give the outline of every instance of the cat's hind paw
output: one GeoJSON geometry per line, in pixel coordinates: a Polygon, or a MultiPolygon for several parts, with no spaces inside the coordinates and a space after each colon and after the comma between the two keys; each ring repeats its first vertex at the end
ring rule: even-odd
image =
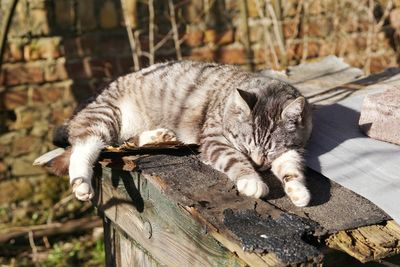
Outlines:
{"type": "Polygon", "coordinates": [[[239,178],[236,184],[238,190],[241,194],[252,197],[256,198],[260,198],[265,196],[269,193],[269,189],[267,185],[259,178],[252,175],[247,175],[249,176],[244,176],[239,178]]]}
{"type": "Polygon", "coordinates": [[[94,191],[90,183],[86,182],[83,178],[76,178],[78,179],[74,179],[72,183],[72,190],[78,200],[84,201],[88,201],[93,198],[94,194],[94,191]]]}
{"type": "Polygon", "coordinates": [[[174,132],[171,130],[163,128],[159,128],[154,130],[146,131],[140,134],[139,139],[139,146],[154,144],[177,141],[177,138],[174,132]]]}
{"type": "Polygon", "coordinates": [[[286,193],[295,206],[300,207],[304,207],[308,205],[310,201],[311,197],[310,193],[304,184],[298,181],[294,180],[286,182],[284,188],[286,193]]]}

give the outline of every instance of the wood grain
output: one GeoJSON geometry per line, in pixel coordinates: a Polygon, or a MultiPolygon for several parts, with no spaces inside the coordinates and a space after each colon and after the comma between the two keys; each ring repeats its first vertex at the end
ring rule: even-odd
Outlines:
{"type": "MultiPolygon", "coordinates": [[[[141,195],[144,199],[144,208],[142,212],[138,212],[135,208],[128,194],[121,183],[116,187],[111,186],[111,173],[104,172],[103,175],[104,178],[101,187],[99,209],[104,212],[107,217],[124,232],[146,250],[155,260],[169,266],[245,266],[246,264],[235,255],[225,248],[210,235],[205,233],[205,230],[195,221],[189,215],[184,209],[166,199],[158,190],[144,179],[140,179],[138,175],[131,180],[140,188],[141,195]],[[151,236],[146,231],[145,223],[151,224],[151,236]]],[[[122,172],[113,172],[113,179],[122,172]]],[[[128,245],[124,244],[120,248],[126,250],[128,245]]],[[[131,252],[127,257],[131,259],[132,255],[131,252]]],[[[126,262],[129,260],[120,258],[126,262]]]]}
{"type": "Polygon", "coordinates": [[[328,247],[341,250],[354,257],[362,262],[366,262],[376,260],[395,255],[400,253],[400,226],[393,221],[389,221],[383,225],[374,225],[362,227],[353,230],[341,231],[330,236],[326,241],[328,247]]]}

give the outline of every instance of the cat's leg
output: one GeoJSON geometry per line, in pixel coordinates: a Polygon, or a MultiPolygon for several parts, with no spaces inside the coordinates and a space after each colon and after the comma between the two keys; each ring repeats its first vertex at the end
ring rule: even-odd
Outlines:
{"type": "Polygon", "coordinates": [[[161,143],[166,142],[177,141],[177,138],[175,133],[171,130],[164,128],[160,128],[154,130],[146,131],[140,134],[139,139],[139,146],[143,146],[144,145],[161,143]]]}
{"type": "Polygon", "coordinates": [[[108,104],[101,105],[97,103],[88,106],[77,114],[70,122],[69,127],[68,138],[72,147],[69,165],[69,176],[73,191],[75,195],[79,200],[86,201],[91,199],[94,194],[91,181],[93,173],[93,167],[101,151],[104,147],[113,143],[117,142],[120,130],[120,115],[119,110],[108,104]]]}
{"type": "Polygon", "coordinates": [[[305,184],[305,180],[303,172],[303,158],[300,153],[295,150],[289,150],[280,156],[272,162],[271,169],[275,176],[279,178],[282,182],[286,193],[290,199],[295,205],[299,207],[303,207],[308,205],[310,201],[310,194],[305,184]]]}
{"type": "Polygon", "coordinates": [[[225,143],[218,141],[205,139],[201,142],[202,144],[200,148],[202,153],[203,160],[214,168],[226,174],[236,185],[239,192],[244,195],[252,197],[259,198],[267,195],[269,191],[268,187],[262,180],[260,176],[253,166],[249,159],[243,154],[225,143]]]}
{"type": "Polygon", "coordinates": [[[93,174],[93,166],[101,151],[105,147],[105,143],[97,136],[88,136],[87,138],[81,139],[76,141],[72,146],[72,150],[70,160],[69,168],[69,172],[70,184],[72,185],[72,189],[77,199],[84,201],[90,200],[94,196],[94,191],[91,183],[91,179],[93,174]]]}

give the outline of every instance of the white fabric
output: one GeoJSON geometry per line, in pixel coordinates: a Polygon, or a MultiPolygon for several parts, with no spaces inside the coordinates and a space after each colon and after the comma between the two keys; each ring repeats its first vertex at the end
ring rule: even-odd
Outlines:
{"type": "MultiPolygon", "coordinates": [[[[359,114],[363,99],[366,94],[384,91],[386,87],[382,86],[377,90],[368,90],[362,95],[353,96],[336,104],[323,107],[315,111],[313,133],[308,147],[307,166],[345,187],[361,195],[375,204],[383,210],[398,223],[400,223],[400,146],[372,139],[362,134],[358,127],[359,114]]],[[[355,210],[358,203],[354,203],[355,210]]]]}

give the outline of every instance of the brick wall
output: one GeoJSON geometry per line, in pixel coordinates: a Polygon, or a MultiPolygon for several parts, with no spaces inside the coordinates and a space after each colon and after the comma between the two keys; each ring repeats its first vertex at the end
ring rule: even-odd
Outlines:
{"type": "MultiPolygon", "coordinates": [[[[33,182],[49,178],[43,169],[30,166],[34,158],[52,148],[50,140],[53,128],[71,114],[76,103],[86,98],[106,82],[133,69],[131,49],[124,23],[125,19],[130,23],[136,44],[138,58],[141,68],[151,63],[151,48],[154,44],[156,61],[160,61],[177,58],[176,48],[177,44],[184,58],[199,60],[209,60],[242,65],[256,69],[273,67],[280,69],[331,54],[341,56],[352,65],[374,72],[397,65],[399,47],[397,33],[400,28],[400,1],[375,1],[372,7],[368,5],[369,1],[331,0],[295,0],[279,1],[247,0],[247,6],[240,6],[241,1],[225,0],[174,1],[178,35],[171,34],[171,19],[167,0],[154,1],[154,43],[150,41],[149,26],[151,19],[148,6],[144,1],[124,0],[128,12],[124,18],[120,0],[19,0],[8,36],[0,76],[0,187],[11,194],[0,196],[0,205],[3,200],[12,201],[16,196],[12,192],[20,187],[19,177],[33,182]]],[[[0,18],[8,8],[10,0],[0,0],[0,18]]]]}

